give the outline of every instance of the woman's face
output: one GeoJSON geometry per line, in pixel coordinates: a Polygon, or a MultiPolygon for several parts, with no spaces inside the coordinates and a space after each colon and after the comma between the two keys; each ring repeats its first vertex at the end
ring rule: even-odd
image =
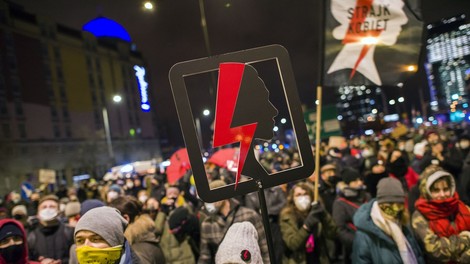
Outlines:
{"type": "Polygon", "coordinates": [[[440,179],[432,184],[431,189],[430,187],[430,192],[432,200],[441,200],[446,199],[451,197],[451,189],[446,179],[440,179]]]}

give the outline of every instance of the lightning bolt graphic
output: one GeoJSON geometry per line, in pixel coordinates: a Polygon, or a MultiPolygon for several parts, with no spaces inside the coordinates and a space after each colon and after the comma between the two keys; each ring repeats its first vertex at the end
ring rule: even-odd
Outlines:
{"type": "MultiPolygon", "coordinates": [[[[375,38],[379,36],[383,30],[382,29],[376,30],[365,31],[359,30],[361,24],[363,24],[372,6],[374,0],[357,0],[352,17],[350,21],[349,27],[345,37],[342,42],[343,45],[351,43],[360,43],[362,38],[369,37],[375,38]]],[[[364,45],[354,66],[350,75],[350,80],[354,76],[357,68],[362,60],[366,55],[368,51],[373,44],[364,44],[364,45]]]]}
{"type": "Polygon", "coordinates": [[[238,167],[235,184],[235,189],[237,188],[245,162],[257,125],[257,123],[254,123],[236,127],[231,127],[236,104],[242,80],[245,67],[245,64],[241,63],[220,63],[219,72],[216,103],[216,108],[214,132],[213,147],[217,147],[234,143],[240,142],[240,150],[238,162],[238,167]]]}

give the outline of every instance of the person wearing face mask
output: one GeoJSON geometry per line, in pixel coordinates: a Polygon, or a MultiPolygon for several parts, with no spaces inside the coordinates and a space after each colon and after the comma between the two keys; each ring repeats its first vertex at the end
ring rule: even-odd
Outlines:
{"type": "MultiPolygon", "coordinates": [[[[197,263],[200,264],[213,263],[217,250],[218,246],[222,241],[225,234],[232,224],[247,221],[253,224],[258,232],[258,244],[260,248],[263,261],[263,263],[268,264],[270,263],[269,255],[265,233],[261,217],[257,212],[241,205],[236,199],[232,198],[231,199],[223,200],[212,203],[205,203],[204,208],[209,215],[201,222],[201,232],[200,255],[199,259],[197,263]]],[[[210,189],[219,188],[227,184],[221,180],[216,180],[209,183],[210,189]]]]}
{"type": "Polygon", "coordinates": [[[40,199],[38,207],[38,215],[39,223],[35,229],[28,234],[28,243],[30,251],[30,259],[44,262],[57,263],[67,263],[69,259],[69,249],[73,242],[73,229],[60,221],[59,216],[59,200],[57,196],[53,195],[46,195],[40,199]]]}
{"type": "Polygon", "coordinates": [[[371,196],[373,198],[377,197],[376,196],[377,190],[377,185],[380,180],[384,178],[388,177],[388,173],[386,169],[382,160],[377,160],[376,163],[372,164],[371,172],[363,174],[365,175],[364,179],[364,183],[368,192],[371,196]]]}
{"type": "Polygon", "coordinates": [[[31,264],[40,263],[33,261],[29,261],[27,241],[26,240],[26,234],[22,224],[15,220],[11,219],[2,219],[0,222],[0,264],[7,264],[11,263],[16,264],[31,264]]]}
{"type": "Polygon", "coordinates": [[[363,182],[362,177],[358,171],[354,169],[345,167],[341,173],[343,181],[338,184],[338,196],[333,204],[333,211],[332,216],[338,228],[338,237],[341,243],[342,247],[343,263],[351,263],[350,255],[352,251],[352,245],[356,228],[353,223],[353,217],[358,208],[367,201],[371,199],[370,195],[365,191],[365,186],[363,182]]]}
{"type": "Polygon", "coordinates": [[[362,205],[356,212],[353,218],[353,223],[357,229],[353,242],[352,263],[374,263],[395,264],[406,263],[408,264],[425,263],[420,248],[411,231],[408,227],[408,216],[405,206],[405,194],[401,182],[394,178],[388,177],[379,181],[377,188],[377,198],[370,201],[362,205]]]}
{"type": "Polygon", "coordinates": [[[453,176],[448,172],[437,166],[434,166],[433,171],[429,170],[420,182],[420,191],[421,195],[415,203],[416,210],[413,214],[412,219],[412,227],[421,244],[424,251],[427,263],[470,263],[470,208],[461,201],[457,192],[453,176]]]}
{"type": "MultiPolygon", "coordinates": [[[[342,180],[337,173],[337,167],[333,164],[327,164],[321,167],[320,172],[319,193],[324,203],[325,208],[328,213],[332,214],[332,206],[334,201],[336,197],[336,184],[342,180]]],[[[313,180],[312,176],[309,180],[313,180]]]]}
{"type": "Polygon", "coordinates": [[[184,207],[177,207],[169,217],[167,227],[163,232],[161,239],[161,244],[165,257],[169,263],[195,263],[199,257],[200,229],[199,219],[195,215],[191,213],[189,209],[184,207]]]}
{"type": "Polygon", "coordinates": [[[364,145],[361,151],[362,162],[360,167],[359,170],[362,174],[366,174],[372,170],[372,166],[377,162],[377,156],[375,152],[373,147],[371,145],[367,144],[368,145],[364,145]]]}
{"type": "Polygon", "coordinates": [[[409,164],[402,151],[398,150],[391,151],[391,153],[387,162],[387,168],[390,175],[391,176],[395,177],[401,181],[404,187],[407,192],[417,184],[419,176],[412,168],[408,166],[409,164]]]}
{"type": "Polygon", "coordinates": [[[106,206],[102,206],[90,210],[82,216],[78,222],[74,232],[74,236],[76,247],[76,252],[78,263],[123,264],[131,264],[142,263],[135,253],[134,253],[124,235],[128,222],[124,219],[116,208],[106,206]]]}
{"type": "Polygon", "coordinates": [[[284,263],[291,264],[330,263],[329,249],[327,243],[330,245],[329,241],[333,240],[336,234],[336,226],[329,213],[323,207],[321,203],[312,203],[313,199],[313,189],[311,183],[299,182],[290,190],[286,205],[282,210],[280,216],[280,224],[282,237],[286,247],[284,263]]]}

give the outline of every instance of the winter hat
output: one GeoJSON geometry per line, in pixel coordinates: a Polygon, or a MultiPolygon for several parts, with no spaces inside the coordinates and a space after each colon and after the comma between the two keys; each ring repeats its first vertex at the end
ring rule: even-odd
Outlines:
{"type": "Polygon", "coordinates": [[[119,185],[115,184],[114,184],[110,186],[108,190],[108,192],[113,191],[117,192],[117,193],[121,194],[122,189],[121,188],[119,185]]]}
{"type": "Polygon", "coordinates": [[[90,231],[100,236],[112,247],[124,244],[125,239],[124,235],[124,231],[128,223],[121,215],[119,211],[115,208],[104,206],[96,208],[90,210],[80,218],[75,228],[74,238],[79,231],[84,230],[90,231]]]}
{"type": "Polygon", "coordinates": [[[323,166],[322,166],[320,170],[322,174],[323,173],[327,171],[332,170],[336,171],[336,166],[333,164],[327,164],[323,166]]]}
{"type": "Polygon", "coordinates": [[[80,215],[82,216],[87,212],[92,209],[104,206],[106,205],[101,201],[96,199],[88,199],[90,200],[86,200],[81,204],[80,215]]]}
{"type": "Polygon", "coordinates": [[[234,223],[228,230],[216,253],[215,262],[217,264],[233,263],[234,264],[244,264],[248,263],[253,264],[261,264],[263,263],[260,249],[258,243],[258,234],[256,228],[249,222],[245,221],[245,222],[234,223]]]}
{"type": "Polygon", "coordinates": [[[6,224],[0,228],[0,241],[6,238],[13,236],[19,236],[23,238],[24,238],[24,235],[20,227],[13,223],[8,223],[6,224]]]}
{"type": "Polygon", "coordinates": [[[377,200],[379,204],[384,203],[404,203],[405,201],[405,194],[401,183],[398,179],[390,177],[387,177],[380,180],[377,185],[377,200]]]}
{"type": "Polygon", "coordinates": [[[430,187],[437,181],[445,177],[448,177],[450,182],[450,186],[449,187],[451,191],[451,196],[453,196],[455,192],[456,187],[455,185],[455,181],[452,175],[449,173],[445,171],[441,170],[435,172],[428,177],[426,181],[426,186],[425,184],[426,191],[429,196],[431,195],[430,187]]]}
{"type": "Polygon", "coordinates": [[[352,168],[346,167],[342,170],[341,175],[341,177],[343,181],[347,184],[358,179],[360,179],[362,178],[359,172],[352,168]]]}
{"type": "Polygon", "coordinates": [[[38,205],[42,204],[45,201],[51,200],[57,202],[55,203],[59,204],[59,198],[55,195],[54,195],[50,194],[52,195],[47,195],[41,198],[39,201],[38,205]]]}
{"type": "Polygon", "coordinates": [[[81,206],[79,202],[68,202],[65,207],[65,211],[64,213],[66,217],[71,217],[80,214],[81,206]]]}
{"type": "Polygon", "coordinates": [[[20,215],[25,215],[26,217],[27,213],[27,209],[25,205],[18,205],[14,207],[13,206],[11,213],[12,216],[22,214],[20,215]]]}
{"type": "Polygon", "coordinates": [[[170,230],[176,229],[177,228],[181,226],[188,218],[189,212],[187,208],[183,207],[178,207],[170,214],[169,219],[169,226],[170,230]]]}

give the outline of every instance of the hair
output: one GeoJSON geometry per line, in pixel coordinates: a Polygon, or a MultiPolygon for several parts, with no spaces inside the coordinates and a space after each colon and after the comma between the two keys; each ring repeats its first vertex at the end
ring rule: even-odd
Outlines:
{"type": "Polygon", "coordinates": [[[142,213],[143,207],[142,203],[136,198],[132,196],[128,195],[125,196],[121,196],[113,200],[113,201],[108,205],[117,209],[121,212],[121,215],[125,215],[127,214],[129,218],[129,223],[133,223],[134,222],[136,217],[142,213]]]}
{"type": "MultiPolygon", "coordinates": [[[[419,176],[420,182],[419,187],[420,195],[427,199],[429,199],[431,198],[428,193],[426,187],[427,178],[433,174],[438,171],[445,171],[442,167],[432,164],[428,166],[427,166],[419,176]]],[[[448,182],[449,186],[451,185],[450,182],[448,182]]]]}
{"type": "Polygon", "coordinates": [[[298,187],[306,191],[308,196],[309,195],[312,199],[314,195],[314,193],[313,189],[310,183],[305,182],[301,181],[294,185],[289,192],[287,199],[286,205],[284,207],[281,212],[281,215],[289,214],[295,217],[297,223],[299,223],[303,221],[306,216],[308,212],[302,212],[298,210],[294,203],[294,192],[297,187],[298,187]]]}

